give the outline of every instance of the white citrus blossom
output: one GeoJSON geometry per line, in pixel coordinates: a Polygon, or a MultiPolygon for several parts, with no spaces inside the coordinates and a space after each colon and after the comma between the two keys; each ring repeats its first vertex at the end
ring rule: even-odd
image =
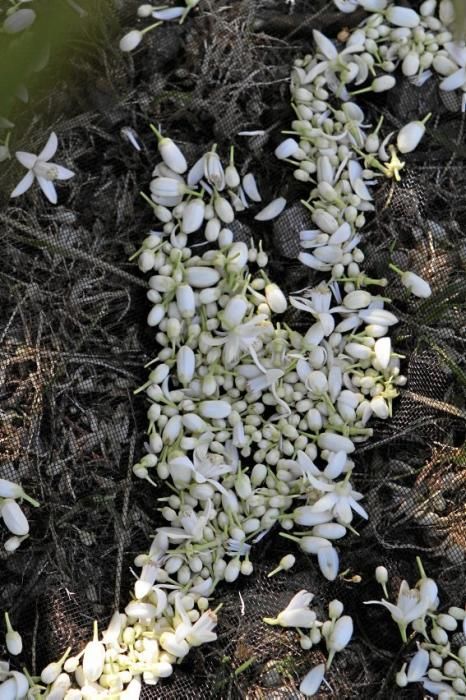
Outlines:
{"type": "Polygon", "coordinates": [[[37,156],[28,152],[18,151],[15,154],[17,159],[24,167],[28,169],[27,173],[13,191],[10,196],[14,198],[20,196],[30,188],[36,179],[41,189],[49,201],[53,204],[57,204],[57,193],[54,185],[54,181],[59,180],[67,180],[74,177],[74,173],[69,169],[49,161],[56,153],[58,146],[58,140],[55,132],[52,132],[44,148],[37,156]]]}
{"type": "Polygon", "coordinates": [[[264,618],[264,622],[270,625],[279,625],[283,627],[292,627],[309,628],[313,626],[316,620],[316,614],[308,608],[313,598],[315,596],[304,589],[295,594],[285,609],[279,613],[276,618],[264,618]]]}
{"type": "Polygon", "coordinates": [[[427,612],[434,604],[436,593],[436,586],[432,579],[422,579],[419,588],[411,589],[407,581],[403,580],[400,586],[396,605],[386,601],[367,601],[366,604],[374,604],[381,605],[389,611],[393,620],[398,624],[403,641],[407,639],[406,632],[408,625],[418,619],[423,618],[427,612]]]}

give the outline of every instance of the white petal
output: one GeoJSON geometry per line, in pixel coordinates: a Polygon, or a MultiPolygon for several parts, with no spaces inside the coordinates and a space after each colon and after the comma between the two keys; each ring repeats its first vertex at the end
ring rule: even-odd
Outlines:
{"type": "Polygon", "coordinates": [[[329,245],[337,245],[346,242],[350,238],[351,234],[351,228],[349,224],[345,222],[331,235],[328,241],[329,245]]]}
{"type": "Polygon", "coordinates": [[[287,202],[285,198],[279,197],[271,202],[254,217],[256,221],[267,221],[273,219],[277,217],[281,214],[285,207],[287,202]]]}
{"type": "Polygon", "coordinates": [[[320,271],[326,271],[331,269],[331,265],[324,263],[310,253],[300,252],[298,258],[301,263],[313,269],[320,271]]]}
{"type": "Polygon", "coordinates": [[[347,498],[339,499],[334,508],[334,512],[338,519],[343,523],[348,524],[352,521],[353,517],[352,511],[349,502],[347,498]]]}
{"type": "Polygon", "coordinates": [[[413,9],[400,6],[391,5],[386,12],[386,18],[393,24],[399,27],[416,28],[420,22],[420,16],[413,9]]]}
{"type": "Polygon", "coordinates": [[[325,672],[325,664],[322,663],[312,669],[306,675],[301,682],[299,689],[302,694],[308,697],[314,696],[319,689],[323,680],[325,672]]]}
{"type": "Polygon", "coordinates": [[[0,514],[6,526],[14,535],[23,536],[28,534],[29,530],[29,525],[26,517],[20,507],[14,499],[5,499],[2,503],[0,510],[0,514]]]}
{"type": "Polygon", "coordinates": [[[57,204],[57,193],[52,181],[46,179],[41,177],[36,177],[40,187],[47,198],[52,204],[57,204]]]}
{"type": "Polygon", "coordinates": [[[249,198],[253,201],[258,202],[263,201],[258,190],[256,181],[252,173],[248,173],[243,177],[242,183],[244,191],[249,198]]]}
{"type": "Polygon", "coordinates": [[[350,498],[350,504],[352,509],[359,515],[363,518],[367,520],[369,518],[368,514],[365,510],[357,501],[352,498],[350,498]]]}
{"type": "Polygon", "coordinates": [[[317,30],[313,30],[313,37],[315,42],[317,46],[321,52],[326,58],[331,60],[337,58],[338,54],[337,50],[333,43],[323,34],[317,30]]]}
{"type": "Polygon", "coordinates": [[[310,345],[319,345],[323,339],[325,335],[323,325],[319,322],[314,323],[308,330],[304,338],[304,343],[310,345]]]}
{"type": "Polygon", "coordinates": [[[347,458],[347,454],[343,451],[339,451],[332,456],[324,470],[324,475],[331,479],[336,479],[341,475],[346,464],[347,458]]]}
{"type": "Polygon", "coordinates": [[[54,165],[55,169],[56,167],[57,173],[57,177],[56,179],[62,180],[66,180],[70,179],[75,176],[74,172],[62,166],[55,164],[54,165]]]}
{"type": "Polygon", "coordinates": [[[338,9],[342,12],[347,13],[351,13],[355,11],[358,5],[358,0],[334,0],[334,3],[338,9]]]}
{"type": "Polygon", "coordinates": [[[50,135],[48,140],[45,146],[38,156],[38,159],[45,161],[49,161],[54,155],[57,149],[58,145],[58,140],[54,131],[50,135]]]}
{"type": "Polygon", "coordinates": [[[187,9],[183,7],[171,7],[161,10],[157,10],[152,12],[152,17],[159,20],[167,21],[180,18],[187,9]]]}
{"type": "Polygon", "coordinates": [[[440,88],[445,91],[451,91],[456,89],[460,87],[465,83],[466,79],[466,72],[464,68],[460,68],[459,70],[455,72],[451,75],[444,79],[440,84],[440,88]]]}
{"type": "Polygon", "coordinates": [[[377,340],[374,346],[374,351],[377,359],[382,369],[387,369],[390,359],[391,351],[391,341],[390,337],[384,337],[377,340]]]}
{"type": "Polygon", "coordinates": [[[323,575],[327,580],[331,581],[335,580],[338,574],[339,566],[339,560],[337,552],[335,548],[331,546],[320,548],[317,555],[318,559],[319,567],[323,575]]]}
{"type": "Polygon", "coordinates": [[[288,158],[293,155],[299,148],[299,144],[295,139],[291,138],[286,138],[275,150],[275,156],[279,159],[284,159],[288,158]]]}
{"type": "Polygon", "coordinates": [[[333,649],[338,652],[345,648],[351,639],[353,632],[353,619],[348,615],[344,615],[338,619],[328,641],[328,645],[329,649],[333,649]]]}
{"type": "Polygon", "coordinates": [[[458,42],[449,42],[444,45],[446,49],[452,58],[458,65],[463,67],[466,66],[466,47],[458,42]]]}
{"type": "Polygon", "coordinates": [[[419,649],[417,653],[413,657],[410,662],[407,671],[407,677],[409,682],[418,682],[426,673],[429,666],[430,659],[429,658],[429,653],[424,649],[419,649]]]}
{"type": "Polygon", "coordinates": [[[34,176],[32,171],[28,171],[26,175],[22,179],[11,194],[10,197],[17,197],[24,193],[30,188],[34,181],[34,176]]]}
{"type": "Polygon", "coordinates": [[[200,157],[196,162],[189,171],[187,177],[187,183],[190,188],[198,184],[202,179],[204,175],[204,156],[200,157]]]}
{"type": "Polygon", "coordinates": [[[18,151],[15,154],[18,161],[25,167],[29,169],[32,169],[38,157],[35,155],[28,152],[18,151]]]}

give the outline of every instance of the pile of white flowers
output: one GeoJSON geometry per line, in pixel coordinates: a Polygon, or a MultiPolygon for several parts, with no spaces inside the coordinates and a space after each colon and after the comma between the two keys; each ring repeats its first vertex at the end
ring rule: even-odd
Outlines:
{"type": "Polygon", "coordinates": [[[0,517],[7,528],[13,535],[4,542],[4,547],[7,552],[13,552],[20,546],[21,542],[27,538],[29,533],[29,523],[23,511],[17,501],[21,501],[25,500],[35,507],[39,506],[38,502],[26,494],[20,485],[5,479],[0,478],[0,517]]]}
{"type": "MultiPolygon", "coordinates": [[[[234,239],[236,215],[252,208],[255,220],[264,223],[280,215],[287,204],[282,196],[264,206],[254,174],[239,175],[233,149],[223,162],[215,145],[190,168],[179,146],[154,128],[162,161],[154,169],[148,197],[159,224],[146,238],[137,254],[140,270],[150,273],[148,299],[152,305],[147,319],[160,349],[151,363],[147,382],[139,389],[149,397],[147,452],[132,471],[155,486],[165,481],[171,494],[161,499],[161,514],[168,525],[158,528],[147,552],[136,556],[135,565],[140,571],[124,614],[116,613],[100,640],[96,624],[93,639],[77,657],[68,651],[31,682],[31,697],[66,698],[138,698],[142,681],[152,684],[169,675],[192,647],[215,639],[216,612],[209,610],[209,601],[220,581],[232,582],[253,572],[254,546],[275,527],[305,553],[315,555],[322,575],[332,582],[339,573],[338,541],[355,528],[354,516],[368,517],[351,482],[355,445],[371,437],[370,418],[389,419],[393,400],[406,380],[400,372],[400,358],[392,349],[388,331],[399,319],[385,307],[387,279],[371,279],[363,269],[364,254],[359,246],[366,215],[374,210],[370,188],[381,175],[398,179],[404,164],[397,153],[410,153],[422,138],[428,118],[408,124],[396,134],[381,137],[382,121],[372,127],[352,97],[362,92],[390,90],[395,84],[394,70],[400,65],[404,74],[422,83],[431,68],[445,77],[440,86],[444,90],[457,88],[464,46],[452,42],[447,0],[437,3],[425,1],[418,12],[381,0],[334,0],[340,9],[351,11],[359,4],[372,13],[348,38],[342,50],[320,32],[314,32],[316,52],[294,62],[291,90],[295,119],[288,137],[276,150],[277,157],[294,165],[296,179],[313,186],[306,202],[313,228],[300,232],[302,263],[319,273],[321,281],[312,288],[288,297],[267,275],[268,258],[261,245],[234,239]],[[311,318],[305,334],[290,328],[282,318],[291,305],[311,318]]],[[[350,641],[354,625],[338,600],[331,603],[330,620],[321,624],[308,608],[311,594],[300,592],[279,616],[266,622],[280,625],[298,610],[302,619],[314,616],[308,636],[301,632],[301,644],[305,649],[325,638],[330,660],[350,641]]],[[[408,623],[428,614],[438,628],[431,583],[421,582],[414,592],[403,589],[398,622],[404,635],[408,623]],[[416,617],[406,623],[404,597],[419,604],[416,617]]],[[[430,285],[413,272],[391,266],[407,289],[421,298],[431,295],[430,285]]],[[[181,20],[197,2],[187,2],[184,8],[158,8],[142,4],[138,15],[181,20]]],[[[21,685],[5,667],[0,698],[22,698],[21,685]],[[2,693],[6,683],[18,689],[2,693]]],[[[326,669],[318,666],[307,675],[300,689],[309,696],[318,691],[326,669]]],[[[151,27],[124,36],[122,50],[132,50],[151,27]]],[[[39,178],[36,155],[20,161],[29,169],[26,185],[39,178]]],[[[289,570],[295,559],[288,554],[275,570],[289,570]]],[[[68,174],[54,169],[53,180],[68,174]]]]}
{"type": "MultiPolygon", "coordinates": [[[[458,700],[466,698],[466,645],[453,642],[453,638],[461,623],[463,636],[466,636],[466,609],[453,606],[446,612],[439,612],[440,603],[437,585],[433,579],[427,577],[418,557],[417,561],[421,576],[414,588],[410,588],[408,582],[403,580],[400,586],[396,605],[387,600],[377,601],[368,601],[368,604],[376,604],[384,606],[398,626],[403,641],[407,642],[407,631],[411,627],[410,637],[416,639],[418,650],[410,660],[409,664],[405,663],[396,675],[396,682],[399,687],[405,687],[410,683],[421,683],[427,693],[438,696],[439,700],[458,700]]],[[[381,566],[376,568],[376,579],[383,587],[385,597],[388,598],[387,588],[388,574],[385,568],[381,566]]]]}

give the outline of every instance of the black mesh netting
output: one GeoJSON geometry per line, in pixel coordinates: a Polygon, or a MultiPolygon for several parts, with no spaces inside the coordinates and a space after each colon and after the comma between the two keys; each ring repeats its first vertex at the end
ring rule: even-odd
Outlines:
{"type": "MultiPolygon", "coordinates": [[[[69,643],[77,650],[89,636],[93,618],[105,623],[116,606],[125,606],[132,579],[130,568],[135,554],[144,550],[157,522],[157,493],[132,477],[131,466],[142,454],[146,423],[144,399],[131,392],[145,380],[144,364],[154,356],[154,333],[147,328],[146,280],[128,260],[154,222],[138,191],[148,187],[156,146],[147,124],[158,121],[194,160],[215,140],[224,155],[233,143],[240,164],[256,173],[265,199],[280,194],[297,203],[306,190],[272,154],[281,132],[293,118],[288,99],[288,77],[292,59],[309,51],[314,27],[334,36],[348,23],[355,24],[360,16],[337,14],[332,4],[319,0],[204,0],[183,26],[167,25],[148,35],[135,54],[121,55],[117,40],[134,22],[136,2],[95,2],[56,50],[41,78],[34,78],[30,105],[14,110],[14,148],[38,152],[53,128],[60,134],[60,160],[78,173],[59,193],[59,205],[53,209],[36,189],[14,202],[8,196],[22,174],[14,159],[0,165],[0,476],[18,481],[42,503],[40,509],[27,509],[32,535],[13,556],[0,552],[0,605],[24,636],[26,651],[17,663],[36,671],[59,655],[69,643]],[[134,128],[144,147],[136,152],[120,130],[134,128]],[[263,135],[240,137],[238,131],[264,129],[263,135]]],[[[317,608],[338,596],[356,622],[355,640],[336,659],[321,698],[422,698],[420,688],[395,689],[393,677],[407,652],[385,610],[361,603],[381,596],[372,574],[378,563],[389,568],[393,593],[403,577],[415,581],[415,555],[421,554],[427,572],[438,581],[444,606],[464,604],[466,535],[465,371],[466,224],[464,115],[454,94],[440,94],[435,77],[419,88],[400,78],[391,94],[363,102],[372,123],[384,114],[386,132],[431,111],[427,137],[409,159],[401,182],[382,181],[376,192],[377,214],[367,223],[363,247],[370,272],[383,277],[390,259],[430,280],[434,295],[425,301],[412,298],[392,279],[388,291],[401,322],[392,335],[408,379],[391,421],[375,423],[375,437],[357,450],[356,488],[365,494],[370,521],[339,544],[344,576],[332,584],[324,581],[312,559],[301,556],[294,571],[267,580],[266,574],[290,548],[272,533],[258,548],[254,576],[217,592],[222,604],[218,642],[193,651],[170,680],[144,690],[144,698],[281,700],[299,698],[299,677],[321,658],[321,651],[302,652],[295,633],[265,626],[261,617],[277,613],[300,587],[315,592],[317,608]]],[[[299,231],[306,219],[301,206],[290,206],[275,225],[251,225],[252,218],[242,214],[236,235],[263,239],[271,260],[271,276],[293,292],[316,282],[314,275],[296,262],[299,231]]]]}

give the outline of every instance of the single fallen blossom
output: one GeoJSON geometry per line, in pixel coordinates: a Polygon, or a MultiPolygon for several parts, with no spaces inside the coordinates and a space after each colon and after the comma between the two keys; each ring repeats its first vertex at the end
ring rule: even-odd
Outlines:
{"type": "Polygon", "coordinates": [[[275,569],[268,573],[268,577],[272,577],[282,571],[286,571],[290,569],[295,565],[296,559],[294,555],[290,554],[283,556],[278,565],[275,569]]]}
{"type": "Polygon", "coordinates": [[[5,623],[7,631],[5,637],[5,641],[8,652],[12,655],[17,655],[21,654],[23,648],[23,644],[21,636],[16,630],[14,630],[11,624],[9,616],[6,611],[4,615],[5,619],[5,623]]]}
{"type": "Polygon", "coordinates": [[[403,642],[407,642],[407,631],[408,625],[416,621],[422,621],[429,611],[433,611],[438,607],[437,588],[436,582],[426,576],[419,557],[417,561],[421,574],[421,578],[418,582],[415,588],[411,589],[407,581],[402,580],[399,590],[396,605],[386,600],[378,601],[365,601],[365,604],[376,604],[385,607],[390,613],[394,621],[398,625],[403,642]]]}
{"type": "Polygon", "coordinates": [[[55,132],[52,132],[44,148],[37,156],[31,153],[22,151],[17,151],[15,155],[17,159],[28,171],[9,197],[15,198],[20,196],[28,190],[36,179],[40,187],[47,198],[52,204],[57,204],[57,193],[54,184],[54,180],[68,180],[76,174],[69,169],[49,161],[56,153],[58,146],[58,140],[55,132]]]}
{"type": "Polygon", "coordinates": [[[427,298],[431,296],[432,292],[429,283],[413,272],[409,271],[403,271],[393,264],[389,264],[389,267],[398,274],[403,285],[414,295],[420,298],[427,298]]]}
{"type": "Polygon", "coordinates": [[[313,626],[316,620],[316,614],[312,611],[308,607],[314,596],[305,590],[301,590],[293,596],[287,607],[274,618],[264,617],[264,623],[271,625],[279,625],[283,627],[293,627],[308,628],[313,626]]]}
{"type": "Polygon", "coordinates": [[[163,23],[161,21],[157,21],[151,25],[141,30],[131,30],[126,34],[122,37],[119,43],[119,47],[122,52],[130,52],[134,50],[141,42],[145,34],[146,34],[161,25],[163,23]]]}
{"type": "Polygon", "coordinates": [[[405,125],[399,132],[397,136],[397,147],[400,152],[404,154],[412,151],[416,149],[425,133],[425,125],[431,116],[431,112],[421,121],[413,121],[405,125]]]}

